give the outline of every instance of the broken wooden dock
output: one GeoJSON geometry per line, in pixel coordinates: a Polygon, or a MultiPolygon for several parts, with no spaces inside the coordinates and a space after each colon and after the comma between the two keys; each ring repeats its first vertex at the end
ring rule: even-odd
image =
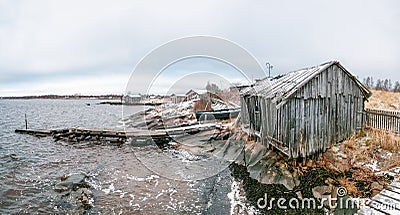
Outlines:
{"type": "Polygon", "coordinates": [[[365,206],[360,209],[357,214],[364,215],[376,214],[379,215],[395,215],[400,214],[400,183],[398,182],[392,182],[388,187],[368,201],[365,206]]]}
{"type": "Polygon", "coordinates": [[[72,142],[89,141],[100,141],[121,142],[125,142],[128,138],[145,139],[149,138],[156,139],[168,138],[171,136],[188,134],[195,133],[206,130],[217,129],[221,128],[221,126],[214,123],[209,123],[205,124],[197,124],[189,126],[180,127],[165,129],[150,130],[142,129],[128,129],[124,130],[102,129],[75,128],[71,128],[48,130],[24,129],[16,129],[15,132],[18,133],[28,134],[40,137],[51,136],[56,140],[67,140],[72,142]]]}

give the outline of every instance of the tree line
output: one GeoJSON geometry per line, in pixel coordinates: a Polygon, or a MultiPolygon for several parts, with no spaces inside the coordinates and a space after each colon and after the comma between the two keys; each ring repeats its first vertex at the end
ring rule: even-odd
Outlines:
{"type": "Polygon", "coordinates": [[[400,92],[400,83],[399,81],[395,81],[394,85],[391,80],[392,79],[377,79],[376,81],[372,78],[374,77],[368,77],[363,79],[363,84],[369,88],[370,89],[372,89],[386,91],[400,92]]]}

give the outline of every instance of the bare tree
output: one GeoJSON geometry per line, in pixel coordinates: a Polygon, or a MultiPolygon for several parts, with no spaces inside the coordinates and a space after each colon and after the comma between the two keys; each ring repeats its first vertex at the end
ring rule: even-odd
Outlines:
{"type": "Polygon", "coordinates": [[[206,86],[206,90],[211,93],[216,94],[220,92],[221,90],[215,83],[211,83],[210,85],[209,81],[206,86]]]}
{"type": "Polygon", "coordinates": [[[392,84],[390,79],[385,79],[383,82],[383,90],[388,91],[390,91],[392,87],[392,84]]]}
{"type": "Polygon", "coordinates": [[[382,80],[378,79],[375,87],[376,90],[383,90],[383,88],[384,84],[382,80]]]}
{"type": "Polygon", "coordinates": [[[373,89],[374,87],[374,82],[373,77],[366,77],[368,78],[364,78],[363,83],[364,85],[370,89],[373,89]]]}
{"type": "Polygon", "coordinates": [[[393,91],[396,92],[400,92],[400,85],[399,81],[396,81],[394,85],[393,91]]]}

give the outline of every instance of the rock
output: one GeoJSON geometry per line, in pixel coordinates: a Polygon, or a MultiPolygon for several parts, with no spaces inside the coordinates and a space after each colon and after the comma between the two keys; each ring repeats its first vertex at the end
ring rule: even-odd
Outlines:
{"type": "Polygon", "coordinates": [[[64,181],[70,176],[66,175],[62,175],[60,178],[61,181],[64,181]]]}
{"type": "Polygon", "coordinates": [[[381,185],[377,182],[373,182],[370,186],[370,189],[373,190],[379,191],[383,190],[383,186],[381,185]]]}
{"type": "Polygon", "coordinates": [[[337,153],[339,151],[339,147],[335,146],[331,147],[331,149],[333,153],[337,153]]]}
{"type": "Polygon", "coordinates": [[[61,183],[56,184],[54,188],[55,191],[59,192],[63,192],[68,191],[72,189],[73,184],[71,183],[59,182],[61,183]]]}
{"type": "Polygon", "coordinates": [[[90,198],[91,194],[91,192],[89,190],[85,189],[84,188],[81,192],[81,194],[78,198],[79,201],[81,202],[85,209],[87,209],[91,208],[90,198]]]}
{"type": "Polygon", "coordinates": [[[267,151],[268,156],[263,156],[263,158],[257,163],[247,166],[247,170],[249,173],[249,177],[257,180],[263,184],[280,184],[284,186],[289,190],[293,190],[300,182],[298,178],[297,174],[290,172],[283,161],[279,160],[279,155],[272,151],[267,151]]]}
{"type": "Polygon", "coordinates": [[[334,181],[332,178],[327,178],[324,182],[328,185],[333,185],[334,181]]]}
{"type": "Polygon", "coordinates": [[[332,188],[329,186],[319,186],[312,188],[312,192],[315,198],[320,199],[324,198],[329,195],[332,194],[332,188]]]}
{"type": "Polygon", "coordinates": [[[13,153],[9,155],[13,160],[17,160],[18,158],[19,157],[15,154],[13,153]]]}
{"type": "Polygon", "coordinates": [[[248,166],[251,166],[257,164],[262,157],[263,159],[263,157],[268,149],[262,144],[260,143],[256,143],[253,148],[249,157],[248,164],[248,166]]]}
{"type": "Polygon", "coordinates": [[[299,192],[296,192],[296,194],[298,198],[298,199],[302,200],[303,198],[301,191],[297,191],[299,192]]]}
{"type": "Polygon", "coordinates": [[[71,190],[76,190],[80,188],[81,187],[85,187],[86,185],[86,183],[84,183],[84,179],[86,178],[86,175],[80,174],[74,174],[69,176],[63,175],[64,176],[60,177],[61,181],[55,185],[54,190],[58,192],[63,192],[71,190]]]}
{"type": "Polygon", "coordinates": [[[327,158],[329,159],[333,159],[333,154],[332,153],[328,151],[326,154],[327,158]]]}

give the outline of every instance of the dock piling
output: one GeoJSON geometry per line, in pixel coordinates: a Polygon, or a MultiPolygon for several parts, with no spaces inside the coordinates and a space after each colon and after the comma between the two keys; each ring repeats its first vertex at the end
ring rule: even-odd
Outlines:
{"type": "Polygon", "coordinates": [[[25,112],[25,128],[27,131],[28,127],[27,116],[25,112]]]}

